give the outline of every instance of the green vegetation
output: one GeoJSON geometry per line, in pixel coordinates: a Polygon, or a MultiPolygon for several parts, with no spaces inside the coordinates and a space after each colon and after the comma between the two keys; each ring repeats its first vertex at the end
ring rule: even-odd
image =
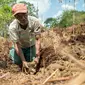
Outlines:
{"type": "Polygon", "coordinates": [[[46,27],[56,27],[58,24],[57,19],[55,18],[49,18],[44,22],[46,27]]]}
{"type": "Polygon", "coordinates": [[[4,33],[6,33],[8,24],[10,23],[12,17],[11,10],[11,4],[15,2],[15,0],[0,0],[0,35],[1,33],[4,37],[4,33]]]}
{"type": "MultiPolygon", "coordinates": [[[[6,37],[7,35],[7,30],[9,25],[13,19],[14,17],[12,15],[11,9],[12,5],[16,3],[16,0],[0,0],[0,35],[6,37]]],[[[19,3],[23,3],[27,4],[29,13],[30,15],[38,17],[37,15],[37,11],[39,10],[35,10],[34,6],[32,6],[34,5],[23,1],[19,3]]]]}
{"type": "MultiPolygon", "coordinates": [[[[58,16],[60,17],[55,18],[49,17],[51,18],[46,19],[44,23],[46,27],[52,28],[53,27],[63,27],[61,28],[66,27],[73,25],[74,24],[78,24],[82,22],[84,23],[85,21],[85,12],[83,11],[79,12],[81,11],[67,10],[65,11],[63,11],[62,15],[58,16]],[[73,14],[75,16],[73,21],[73,14]]],[[[16,0],[0,0],[0,35],[5,36],[6,36],[8,27],[10,23],[13,19],[14,17],[12,15],[11,11],[11,7],[15,2],[16,4],[16,0]]],[[[29,15],[36,16],[34,17],[38,17],[38,9],[35,9],[34,5],[29,3],[29,2],[28,2],[23,1],[19,3],[23,3],[27,4],[28,10],[29,15]]]]}
{"type": "Polygon", "coordinates": [[[28,11],[29,15],[33,16],[38,17],[38,9],[35,9],[34,5],[28,2],[22,1],[19,2],[21,3],[25,3],[27,5],[28,9],[28,11]]]}
{"type": "Polygon", "coordinates": [[[56,18],[49,18],[44,22],[46,27],[63,27],[61,28],[66,27],[68,27],[73,25],[74,24],[78,24],[84,22],[85,22],[85,12],[83,11],[79,12],[81,11],[68,10],[67,11],[63,11],[62,15],[56,18]],[[73,18],[73,14],[74,16],[74,21],[73,18]]]}

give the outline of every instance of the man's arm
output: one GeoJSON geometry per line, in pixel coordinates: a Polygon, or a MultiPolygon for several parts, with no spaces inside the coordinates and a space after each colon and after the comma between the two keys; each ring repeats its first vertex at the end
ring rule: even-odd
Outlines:
{"type": "Polygon", "coordinates": [[[23,53],[19,43],[17,41],[15,44],[15,48],[16,52],[21,59],[23,67],[28,68],[29,68],[28,65],[28,63],[26,61],[23,53]]]}
{"type": "Polygon", "coordinates": [[[16,52],[21,59],[23,61],[21,62],[26,61],[23,53],[19,43],[17,41],[15,44],[15,48],[16,52]]]}
{"type": "Polygon", "coordinates": [[[36,57],[40,57],[40,53],[41,45],[40,35],[36,35],[36,57]]]}
{"type": "Polygon", "coordinates": [[[33,25],[34,29],[34,31],[36,39],[36,45],[35,43],[36,49],[36,56],[35,61],[38,60],[39,60],[40,56],[41,43],[41,33],[43,28],[44,28],[42,24],[40,23],[39,19],[33,17],[34,25],[33,23],[34,27],[33,25]]]}
{"type": "Polygon", "coordinates": [[[40,35],[36,35],[36,41],[35,45],[36,49],[36,58],[33,60],[37,63],[39,63],[40,55],[41,44],[40,35]]]}
{"type": "Polygon", "coordinates": [[[28,68],[28,64],[25,59],[25,57],[20,46],[19,42],[19,38],[18,31],[16,31],[15,27],[16,29],[16,25],[10,24],[8,32],[11,40],[13,41],[15,49],[17,54],[20,58],[22,62],[23,67],[24,67],[28,68]]]}

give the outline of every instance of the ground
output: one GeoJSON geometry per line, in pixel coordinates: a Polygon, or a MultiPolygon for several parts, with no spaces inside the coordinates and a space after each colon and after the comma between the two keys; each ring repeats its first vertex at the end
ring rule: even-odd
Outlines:
{"type": "Polygon", "coordinates": [[[17,65],[15,65],[10,62],[8,53],[12,43],[7,39],[1,37],[0,40],[1,44],[0,45],[0,79],[0,85],[85,85],[85,76],[84,72],[85,66],[84,67],[85,59],[85,31],[84,33],[85,24],[83,23],[84,24],[77,25],[67,28],[63,30],[63,29],[58,30],[57,28],[54,28],[48,31],[45,31],[42,35],[41,41],[42,41],[41,47],[42,47],[41,55],[42,59],[40,65],[41,63],[41,67],[39,71],[40,72],[36,72],[38,73],[34,75],[33,73],[27,74],[21,72],[17,65]],[[7,68],[6,66],[7,64],[7,68]]]}

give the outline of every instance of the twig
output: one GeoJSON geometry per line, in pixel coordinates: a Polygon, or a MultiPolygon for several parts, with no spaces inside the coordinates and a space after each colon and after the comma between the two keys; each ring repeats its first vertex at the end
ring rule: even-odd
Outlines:
{"type": "Polygon", "coordinates": [[[0,80],[1,79],[9,75],[9,72],[5,73],[4,75],[0,76],[0,80]]]}
{"type": "Polygon", "coordinates": [[[46,81],[49,82],[60,81],[68,80],[72,78],[73,77],[60,77],[62,78],[53,79],[46,81]]]}
{"type": "Polygon", "coordinates": [[[42,85],[43,85],[55,74],[58,70],[57,68],[48,78],[44,81],[42,85]]]}

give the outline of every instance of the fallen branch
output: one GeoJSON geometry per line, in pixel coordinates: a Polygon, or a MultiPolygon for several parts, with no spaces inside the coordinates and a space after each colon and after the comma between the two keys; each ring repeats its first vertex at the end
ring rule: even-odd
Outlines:
{"type": "Polygon", "coordinates": [[[42,85],[43,85],[55,74],[58,70],[57,68],[48,78],[44,81],[42,85]]]}
{"type": "Polygon", "coordinates": [[[4,74],[5,75],[0,76],[0,80],[1,79],[9,75],[11,73],[8,72],[4,74]]]}
{"type": "Polygon", "coordinates": [[[48,82],[52,82],[59,81],[63,81],[71,79],[73,77],[60,77],[62,78],[53,79],[46,81],[48,82]]]}
{"type": "MultiPolygon", "coordinates": [[[[62,77],[60,78],[54,79],[50,79],[49,81],[49,79],[45,82],[44,83],[44,84],[49,82],[62,81],[68,80],[72,78],[73,77],[62,77]]],[[[32,82],[28,79],[29,80],[24,80],[20,83],[23,84],[27,84],[25,83],[30,84],[39,84],[41,82],[38,81],[34,82],[36,81],[32,82]]]]}

